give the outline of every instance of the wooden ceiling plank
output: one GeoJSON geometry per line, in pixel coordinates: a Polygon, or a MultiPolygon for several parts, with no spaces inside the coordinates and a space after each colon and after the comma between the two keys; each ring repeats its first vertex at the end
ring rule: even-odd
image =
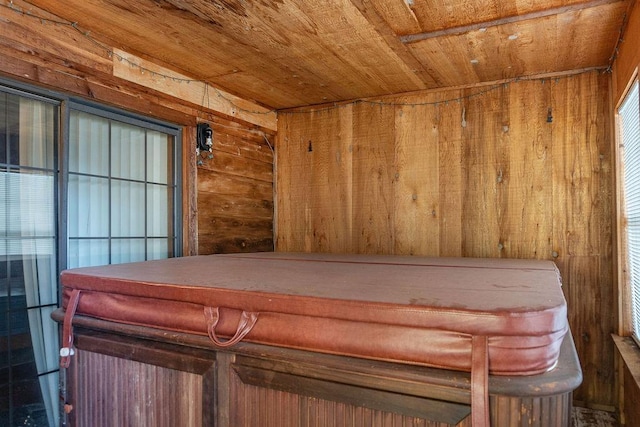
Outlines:
{"type": "MultiPolygon", "coordinates": [[[[133,3],[125,1],[87,0],[79,0],[71,5],[49,0],[30,0],[30,2],[41,6],[62,19],[78,23],[78,27],[85,31],[90,31],[91,36],[101,41],[106,40],[143,59],[151,59],[156,63],[165,65],[203,80],[215,81],[217,76],[226,76],[239,71],[252,74],[257,85],[262,82],[262,93],[269,93],[269,89],[276,86],[283,95],[283,99],[303,105],[308,99],[300,88],[280,82],[274,85],[273,77],[286,74],[286,65],[273,60],[264,54],[256,53],[256,49],[220,33],[216,27],[206,25],[203,21],[194,22],[195,17],[179,11],[171,11],[157,7],[152,1],[140,1],[133,3]],[[259,76],[269,77],[266,81],[259,76]]],[[[244,86],[240,82],[224,89],[235,94],[244,93],[244,86]]],[[[276,106],[270,103],[268,97],[255,98],[265,105],[276,106]]]]}
{"type": "Polygon", "coordinates": [[[38,17],[30,16],[29,11],[22,7],[22,2],[16,2],[13,6],[0,8],[0,21],[2,25],[2,37],[15,43],[15,47],[19,49],[21,45],[30,46],[37,46],[41,56],[45,52],[51,55],[47,60],[53,60],[57,57],[73,57],[73,63],[67,60],[64,64],[69,68],[89,68],[101,72],[111,73],[111,61],[108,56],[108,52],[104,48],[89,41],[81,32],[69,25],[56,25],[57,17],[44,13],[38,17]],[[41,27],[46,27],[46,31],[36,31],[41,27]]]}
{"type": "MultiPolygon", "coordinates": [[[[344,96],[345,92],[354,91],[350,96],[357,97],[357,90],[361,90],[364,79],[353,79],[353,73],[341,74],[345,65],[334,62],[336,58],[327,55],[326,47],[312,43],[315,23],[294,5],[282,6],[277,10],[267,7],[262,8],[257,4],[247,5],[245,9],[239,10],[232,13],[208,3],[187,3],[176,0],[168,0],[167,2],[196,16],[204,22],[215,22],[239,46],[245,46],[253,55],[270,59],[267,67],[257,61],[241,69],[244,85],[253,77],[259,81],[260,76],[269,76],[272,82],[256,89],[254,99],[265,99],[275,86],[280,93],[287,94],[290,102],[303,98],[302,103],[314,103],[337,98],[333,93],[336,89],[344,96]],[[281,66],[281,70],[271,70],[275,65],[281,66]]],[[[237,87],[239,78],[223,78],[219,76],[214,81],[226,81],[226,87],[237,87]]],[[[270,104],[277,108],[283,105],[270,100],[270,104]]]]}
{"type": "Polygon", "coordinates": [[[425,84],[433,83],[433,78],[411,67],[419,64],[411,60],[410,55],[400,52],[389,44],[389,40],[381,33],[380,20],[376,18],[373,10],[369,8],[368,17],[374,19],[375,25],[349,0],[340,0],[332,11],[320,10],[325,16],[324,21],[331,25],[329,32],[324,33],[321,40],[324,48],[331,52],[343,40],[347,37],[351,40],[353,48],[336,52],[339,60],[347,63],[355,75],[372,85],[372,89],[388,93],[410,90],[419,87],[426,88],[425,84]],[[343,20],[336,21],[334,17],[343,12],[343,20]]]}
{"type": "Polygon", "coordinates": [[[422,31],[420,23],[414,11],[409,5],[406,0],[363,0],[372,5],[396,36],[401,35],[418,33],[422,31]]]}
{"type": "Polygon", "coordinates": [[[427,39],[409,45],[418,59],[425,63],[438,64],[434,67],[441,72],[440,78],[446,86],[459,86],[486,81],[496,81],[546,73],[568,71],[578,69],[607,68],[611,50],[616,41],[618,28],[627,5],[623,2],[612,2],[597,8],[590,8],[547,17],[490,27],[483,31],[476,31],[427,39]]]}
{"type": "MultiPolygon", "coordinates": [[[[202,3],[186,4],[179,0],[167,0],[203,18],[218,21],[229,34],[237,34],[240,42],[249,43],[257,50],[280,62],[299,65],[303,70],[292,70],[292,74],[298,81],[290,82],[302,86],[315,86],[326,92],[336,86],[342,91],[355,90],[371,93],[381,89],[389,91],[405,90],[409,88],[425,88],[427,83],[432,85],[433,81],[425,74],[419,76],[422,66],[404,49],[399,53],[387,45],[389,40],[401,47],[393,34],[383,34],[369,21],[364,19],[360,11],[347,0],[319,5],[297,0],[284,2],[275,9],[258,3],[247,5],[242,20],[233,19],[221,9],[202,3]]],[[[316,102],[325,102],[330,95],[325,94],[316,102]]],[[[353,98],[359,95],[354,91],[353,98]]]]}
{"type": "MultiPolygon", "coordinates": [[[[367,0],[351,0],[351,2],[371,24],[375,29],[399,57],[403,61],[418,75],[425,84],[423,88],[434,87],[440,85],[433,76],[437,74],[426,67],[417,60],[404,44],[399,41],[396,35],[389,26],[387,21],[382,17],[374,6],[367,0]]],[[[411,10],[407,6],[405,9],[411,10]]]]}
{"type": "Polygon", "coordinates": [[[456,35],[491,27],[496,27],[519,22],[572,12],[597,7],[614,3],[626,2],[628,0],[592,0],[582,3],[572,4],[554,8],[501,18],[493,20],[439,30],[412,34],[401,36],[400,39],[403,43],[413,43],[432,38],[451,35],[456,35]]]}
{"type": "MultiPolygon", "coordinates": [[[[77,25],[80,30],[108,48],[115,47],[178,74],[192,77],[194,81],[207,82],[231,95],[277,110],[451,86],[459,86],[544,73],[602,66],[613,50],[628,0],[453,0],[446,2],[435,0],[340,0],[313,2],[306,0],[262,0],[257,2],[192,0],[68,0],[63,3],[56,0],[13,0],[17,4],[32,4],[77,25]],[[398,37],[426,34],[426,39],[407,41],[398,37]],[[414,33],[402,34],[408,28],[414,33]]],[[[103,65],[97,58],[100,67],[112,67],[111,61],[103,65]]],[[[81,68],[92,67],[90,58],[81,68]]],[[[54,44],[51,49],[64,48],[54,44]]]]}
{"type": "Polygon", "coordinates": [[[610,63],[610,58],[619,37],[619,31],[622,25],[626,8],[626,3],[614,3],[598,8],[592,8],[561,15],[558,16],[557,35],[559,42],[555,52],[559,65],[571,69],[592,66],[601,66],[608,67],[610,63]]]}
{"type": "MultiPolygon", "coordinates": [[[[470,1],[462,0],[456,0],[444,2],[440,0],[422,0],[413,2],[411,8],[419,22],[421,27],[421,32],[428,32],[493,20],[502,17],[520,14],[544,8],[554,7],[558,3],[568,0],[474,0],[470,1]],[[540,6],[542,2],[545,6],[540,6]]],[[[407,35],[408,33],[400,33],[397,35],[407,35]]]]}
{"type": "Polygon", "coordinates": [[[72,21],[78,21],[80,26],[114,41],[112,45],[181,72],[210,81],[230,92],[276,108],[313,104],[379,94],[419,90],[436,84],[406,49],[398,54],[349,0],[319,5],[299,0],[287,0],[270,4],[263,2],[238,4],[236,9],[216,7],[214,3],[198,1],[187,2],[176,0],[157,1],[143,0],[133,3],[122,0],[71,0],[71,4],[61,5],[51,0],[30,0],[72,21]],[[244,84],[255,79],[249,88],[244,84]],[[279,96],[273,95],[276,88],[279,96]]]}

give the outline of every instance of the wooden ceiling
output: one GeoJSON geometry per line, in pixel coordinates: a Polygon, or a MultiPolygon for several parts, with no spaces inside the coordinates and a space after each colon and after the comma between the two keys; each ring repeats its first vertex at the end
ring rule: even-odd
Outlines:
{"type": "Polygon", "coordinates": [[[269,108],[279,109],[429,89],[470,85],[519,77],[610,66],[631,0],[264,0],[27,0],[32,4],[78,26],[97,40],[152,61],[269,108]]]}

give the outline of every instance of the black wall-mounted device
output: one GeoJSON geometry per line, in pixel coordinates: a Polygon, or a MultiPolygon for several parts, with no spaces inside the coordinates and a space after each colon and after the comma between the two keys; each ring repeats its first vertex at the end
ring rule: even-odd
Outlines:
{"type": "Polygon", "coordinates": [[[213,131],[208,123],[198,123],[197,126],[197,150],[198,154],[201,152],[212,152],[213,138],[213,131]]]}

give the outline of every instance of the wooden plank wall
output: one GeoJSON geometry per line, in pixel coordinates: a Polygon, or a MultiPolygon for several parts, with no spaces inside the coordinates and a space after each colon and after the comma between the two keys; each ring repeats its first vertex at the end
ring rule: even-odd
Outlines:
{"type": "Polygon", "coordinates": [[[613,185],[611,133],[610,75],[591,72],[578,75],[382,99],[379,103],[357,102],[345,105],[280,113],[277,141],[276,250],[452,256],[554,259],[561,272],[569,308],[569,318],[584,373],[584,382],[573,397],[582,404],[611,409],[616,405],[613,346],[610,336],[616,325],[613,276],[612,239],[613,185]]]}
{"type": "Polygon", "coordinates": [[[197,192],[198,206],[198,254],[273,251],[273,150],[274,134],[267,134],[263,131],[249,128],[219,117],[213,117],[211,124],[214,133],[213,140],[214,144],[213,159],[201,154],[200,158],[202,163],[198,168],[197,192]]]}
{"type": "MultiPolygon", "coordinates": [[[[621,40],[612,72],[613,104],[617,108],[624,98],[632,83],[638,79],[638,70],[640,66],[640,43],[640,2],[632,2],[631,7],[627,14],[627,21],[624,36],[621,40]]],[[[631,338],[622,339],[618,336],[617,341],[620,354],[626,353],[627,357],[619,357],[620,404],[621,418],[627,425],[632,426],[640,425],[640,349],[631,338]]],[[[624,229],[626,222],[624,211],[622,192],[622,154],[619,150],[617,154],[618,174],[617,190],[620,194],[617,215],[618,224],[617,228],[622,231],[618,236],[618,252],[620,256],[620,262],[618,268],[619,295],[621,316],[617,333],[623,336],[630,336],[632,328],[631,323],[631,299],[627,266],[627,254],[624,229]]]]}
{"type": "MultiPolygon", "coordinates": [[[[196,95],[179,98],[173,95],[188,84],[180,83],[171,78],[161,79],[165,84],[159,84],[152,79],[160,78],[158,72],[169,73],[158,66],[153,72],[141,73],[139,68],[128,62],[131,70],[128,76],[116,49],[108,41],[90,38],[69,25],[53,24],[60,19],[21,1],[17,0],[0,8],[0,77],[57,91],[170,122],[183,127],[183,174],[181,183],[183,194],[183,237],[185,255],[272,249],[272,204],[272,153],[264,138],[273,140],[275,131],[242,121],[215,109],[217,104],[196,95]],[[203,156],[203,164],[197,168],[195,150],[196,122],[210,122],[214,129],[214,159],[210,160],[203,156]],[[114,73],[114,64],[118,64],[118,73],[114,73]]],[[[221,97],[220,92],[206,87],[216,97],[221,97]]]]}

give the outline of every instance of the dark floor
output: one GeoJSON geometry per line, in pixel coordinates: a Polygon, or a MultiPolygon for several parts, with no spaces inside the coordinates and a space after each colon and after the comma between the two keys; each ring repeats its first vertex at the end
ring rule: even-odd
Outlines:
{"type": "Polygon", "coordinates": [[[619,424],[614,414],[609,412],[592,410],[578,407],[573,408],[572,423],[573,427],[617,427],[619,424]]]}

